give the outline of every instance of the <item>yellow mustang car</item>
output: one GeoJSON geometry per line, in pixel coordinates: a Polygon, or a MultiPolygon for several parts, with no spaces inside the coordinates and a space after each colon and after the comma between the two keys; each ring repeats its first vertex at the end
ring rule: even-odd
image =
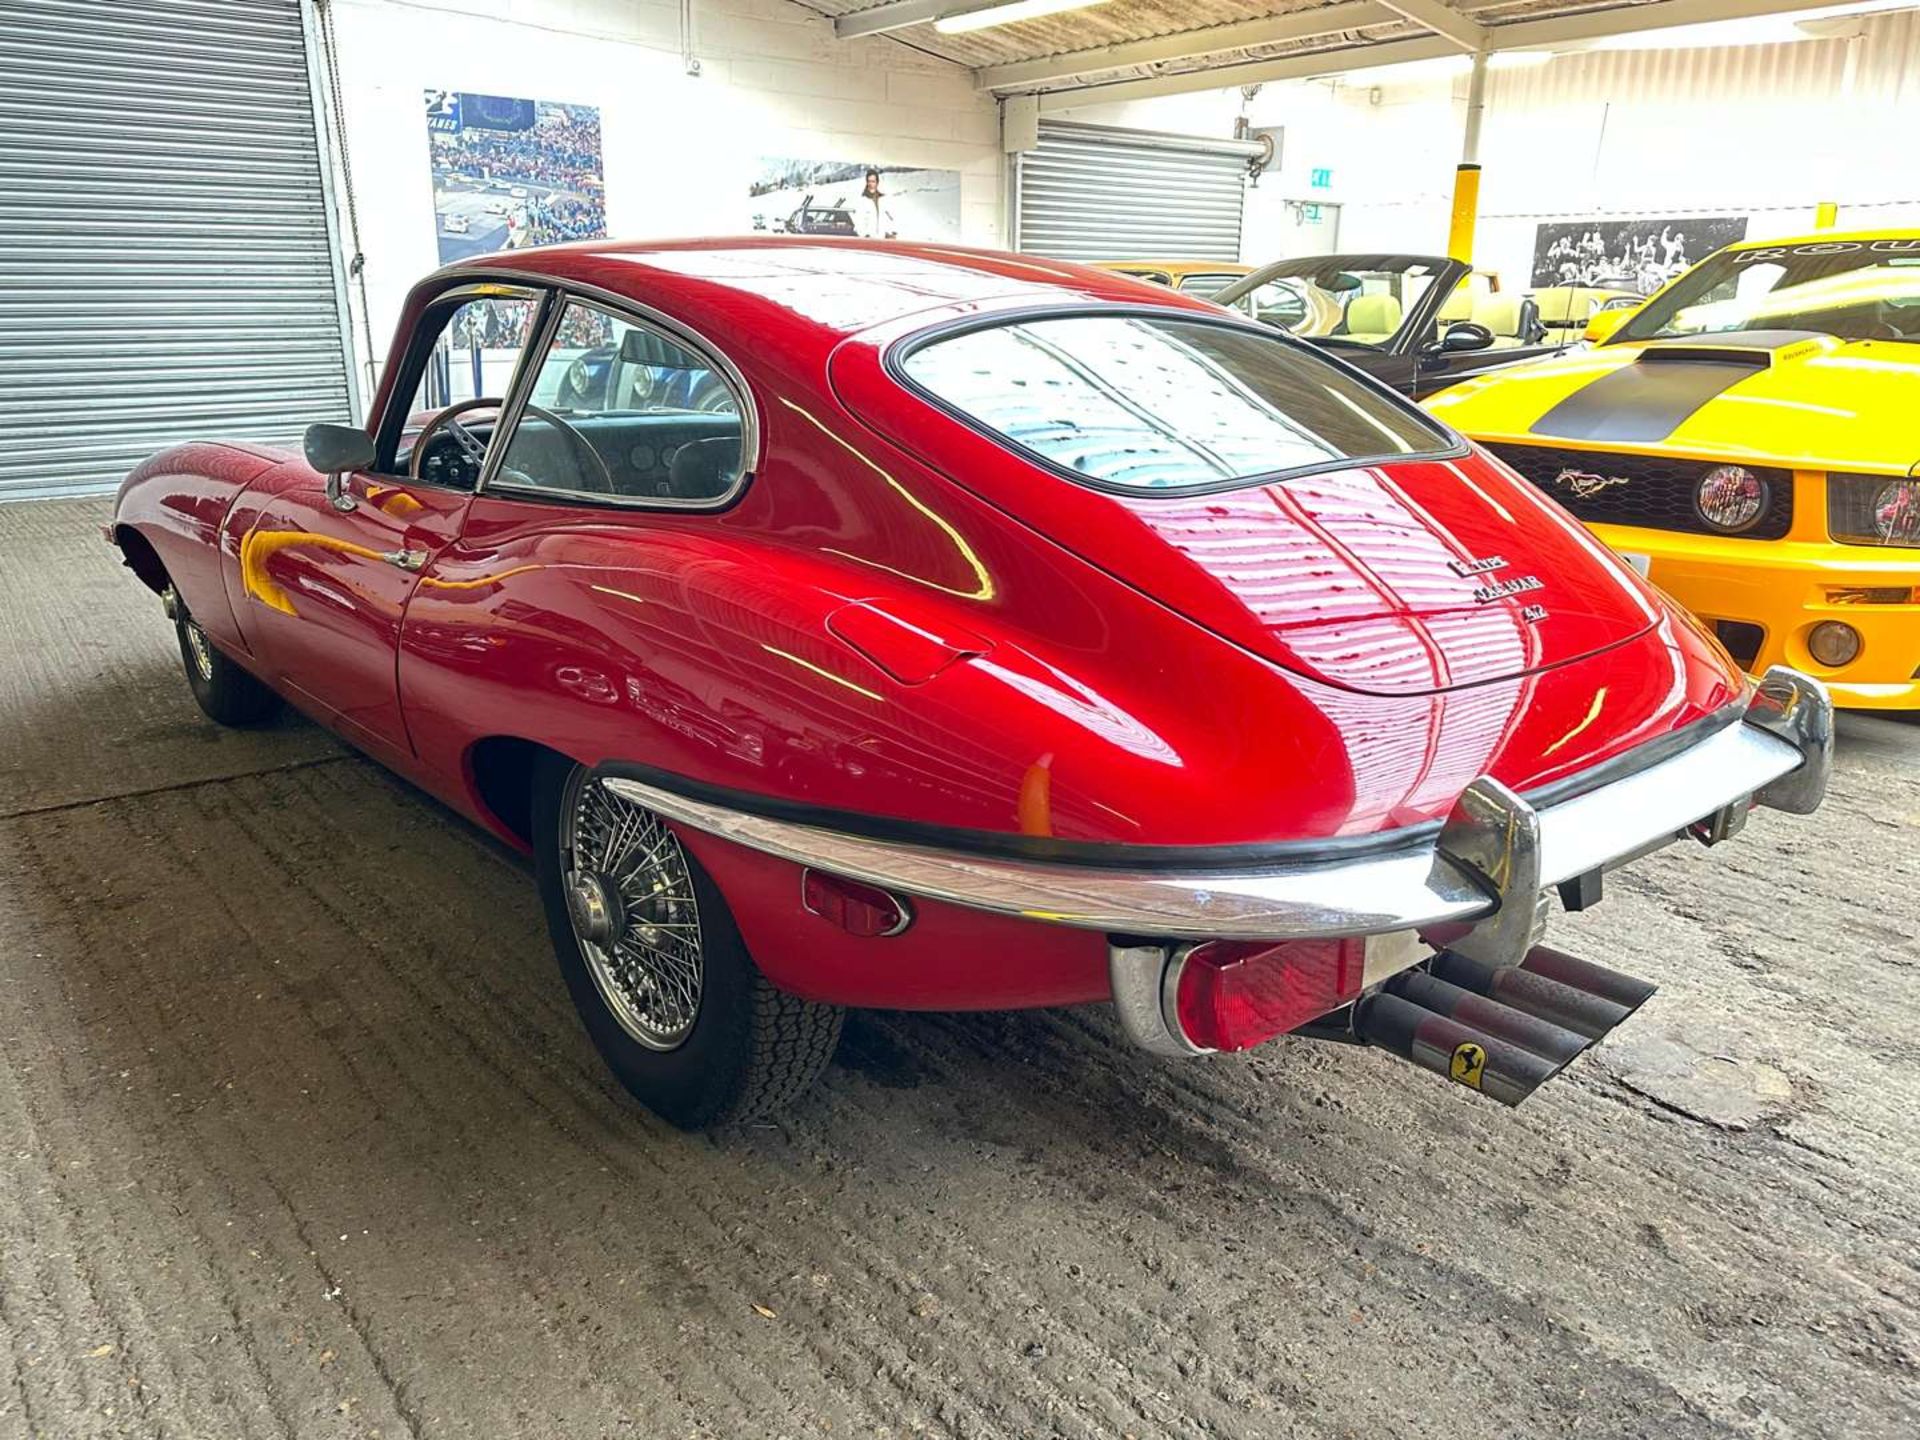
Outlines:
{"type": "Polygon", "coordinates": [[[1589,327],[1590,350],[1471,378],[1428,401],[1430,411],[1479,442],[1589,525],[1597,536],[1697,615],[1751,672],[1782,662],[1821,677],[1839,705],[1863,709],[1920,709],[1920,230],[1817,234],[1729,246],[1679,276],[1633,311],[1598,313],[1589,327]]]}

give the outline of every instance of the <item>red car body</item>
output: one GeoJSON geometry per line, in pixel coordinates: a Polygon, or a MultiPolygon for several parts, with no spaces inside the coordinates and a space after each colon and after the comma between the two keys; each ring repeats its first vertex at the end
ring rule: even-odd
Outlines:
{"type": "MultiPolygon", "coordinates": [[[[1117,932],[1020,903],[989,906],[887,873],[888,889],[913,898],[910,929],[882,938],[808,908],[794,837],[814,833],[1087,876],[1224,869],[1294,856],[1362,857],[1442,830],[1476,780],[1521,796],[1578,795],[1585,777],[1624,775],[1730,724],[1778,747],[1771,769],[1711,799],[1713,812],[1821,768],[1817,688],[1780,681],[1763,725],[1749,684],[1715,643],[1539,493],[1464,441],[1439,458],[1341,468],[1198,495],[1123,495],[1069,483],[899,379],[892,347],[952,323],[1115,307],[1232,322],[1211,305],[1076,265],[938,246],[758,239],[645,245],[588,243],[468,261],[428,278],[409,299],[373,421],[395,409],[399,351],[440,293],[486,277],[591,295],[671,324],[732,363],[752,404],[750,480],[724,510],[687,511],[461,491],[370,473],[344,476],[351,512],[329,503],[326,478],[295,453],[232,443],[184,444],[144,463],[123,485],[111,531],[142,578],[175,591],[219,651],[381,762],[513,844],[527,846],[526,756],[547,749],[686,801],[669,819],[727,897],[753,959],[779,989],[866,1008],[1008,1008],[1111,999],[1117,932]],[[718,812],[784,830],[777,844],[711,817],[718,812]]],[[[1170,935],[1205,938],[1190,918],[1170,935]]]]}

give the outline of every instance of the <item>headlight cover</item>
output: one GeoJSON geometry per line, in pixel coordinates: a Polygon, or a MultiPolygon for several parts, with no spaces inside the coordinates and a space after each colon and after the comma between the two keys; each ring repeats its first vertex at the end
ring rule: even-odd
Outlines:
{"type": "Polygon", "coordinates": [[[1834,540],[1849,544],[1920,548],[1920,478],[1901,478],[1882,475],[1832,474],[1828,481],[1829,533],[1834,540]]]}
{"type": "Polygon", "coordinates": [[[1771,499],[1771,487],[1765,479],[1740,465],[1720,465],[1709,470],[1697,484],[1694,497],[1696,512],[1713,528],[1725,533],[1737,534],[1751,528],[1766,511],[1771,499]]]}

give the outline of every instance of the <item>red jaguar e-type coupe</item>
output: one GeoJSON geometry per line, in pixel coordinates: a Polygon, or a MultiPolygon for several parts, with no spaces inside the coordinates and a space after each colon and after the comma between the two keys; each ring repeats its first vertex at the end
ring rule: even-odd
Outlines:
{"type": "Polygon", "coordinates": [[[1831,708],[1816,682],[1782,669],[1751,685],[1716,644],[1533,488],[1380,385],[1265,325],[1079,265],[940,246],[772,238],[640,245],[594,242],[473,259],[428,277],[407,304],[367,430],[315,425],[302,456],[240,443],[190,443],[150,459],[124,483],[108,534],[174,620],[192,693],[218,722],[258,721],[284,698],[532,856],[566,983],[607,1062],[642,1102],[686,1127],[742,1117],[795,1096],[830,1056],[844,1006],[951,1009],[1114,1002],[1127,1037],[1161,1055],[1242,1049],[1288,1031],[1377,1044],[1513,1104],[1637,1007],[1651,987],[1540,944],[1551,892],[1569,909],[1596,902],[1606,870],[1689,834],[1711,845],[1736,833],[1754,804],[1805,813],[1822,800],[1831,759],[1831,708]]]}

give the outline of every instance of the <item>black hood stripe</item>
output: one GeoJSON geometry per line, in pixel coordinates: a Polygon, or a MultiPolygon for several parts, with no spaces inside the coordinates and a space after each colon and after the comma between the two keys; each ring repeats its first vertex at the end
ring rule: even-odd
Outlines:
{"type": "Polygon", "coordinates": [[[1575,440],[1648,444],[1664,440],[1702,406],[1742,380],[1758,373],[1751,362],[1735,359],[1725,362],[1689,358],[1654,364],[1637,361],[1602,376],[1562,399],[1534,422],[1532,434],[1575,440]]]}

